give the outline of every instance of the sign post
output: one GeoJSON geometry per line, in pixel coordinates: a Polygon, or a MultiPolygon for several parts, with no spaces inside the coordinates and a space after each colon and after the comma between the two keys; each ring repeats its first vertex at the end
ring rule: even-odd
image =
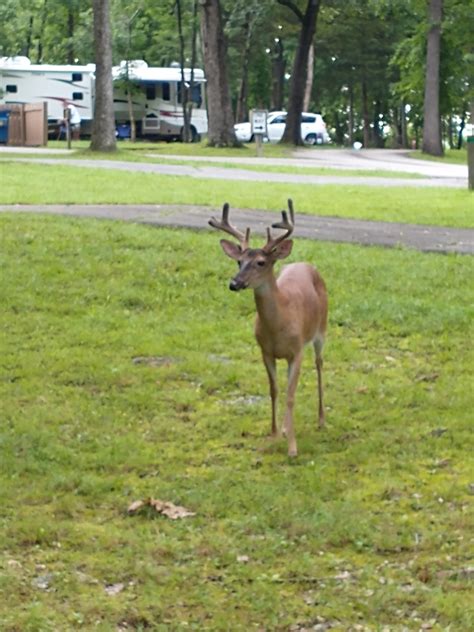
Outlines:
{"type": "Polygon", "coordinates": [[[251,128],[253,137],[254,136],[256,143],[256,152],[258,157],[261,157],[263,154],[263,137],[267,135],[267,110],[251,110],[250,114],[251,128]]]}

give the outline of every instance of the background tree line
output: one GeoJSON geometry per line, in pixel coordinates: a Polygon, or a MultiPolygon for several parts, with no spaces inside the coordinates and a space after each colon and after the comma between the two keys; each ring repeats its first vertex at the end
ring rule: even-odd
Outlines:
{"type": "MultiPolygon", "coordinates": [[[[145,59],[150,65],[165,66],[177,61],[190,65],[194,56],[197,66],[204,67],[208,78],[208,99],[211,142],[213,119],[221,112],[215,144],[233,144],[232,122],[246,120],[250,108],[289,109],[288,123],[284,140],[299,143],[299,113],[303,109],[322,113],[336,144],[351,144],[358,139],[367,147],[396,147],[421,146],[430,153],[442,153],[441,136],[450,147],[459,147],[473,92],[474,51],[472,34],[474,25],[474,0],[162,0],[110,0],[111,44],[114,65],[125,59],[145,59]],[[424,119],[429,121],[424,133],[433,137],[428,144],[423,135],[424,119]],[[196,29],[196,14],[201,27],[196,29]],[[212,113],[213,98],[217,103],[212,113]],[[292,113],[295,117],[290,131],[292,113]]],[[[3,0],[0,9],[0,56],[26,55],[35,63],[88,63],[93,61],[93,0],[3,0]]]]}

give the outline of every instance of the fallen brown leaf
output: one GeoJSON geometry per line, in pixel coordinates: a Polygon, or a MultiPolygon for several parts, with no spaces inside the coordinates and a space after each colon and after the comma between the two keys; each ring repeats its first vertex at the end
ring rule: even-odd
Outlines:
{"type": "Polygon", "coordinates": [[[174,503],[167,501],[162,501],[158,499],[148,498],[149,499],[134,501],[128,508],[128,513],[131,514],[135,513],[145,507],[150,507],[160,514],[162,514],[173,520],[180,519],[187,517],[195,516],[196,514],[181,506],[175,505],[174,503]]]}
{"type": "Polygon", "coordinates": [[[105,591],[108,595],[113,596],[114,596],[122,592],[125,586],[123,583],[118,583],[114,584],[109,584],[105,586],[105,591]]]}

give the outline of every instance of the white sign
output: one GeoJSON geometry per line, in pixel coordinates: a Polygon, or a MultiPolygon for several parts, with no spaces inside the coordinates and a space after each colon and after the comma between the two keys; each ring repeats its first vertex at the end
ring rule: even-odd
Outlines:
{"type": "Polygon", "coordinates": [[[267,135],[267,110],[252,110],[250,113],[250,117],[252,133],[253,134],[267,135]]]}

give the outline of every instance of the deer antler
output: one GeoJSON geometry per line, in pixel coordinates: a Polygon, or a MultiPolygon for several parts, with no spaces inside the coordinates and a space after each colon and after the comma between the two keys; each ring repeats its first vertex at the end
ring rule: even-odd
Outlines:
{"type": "Polygon", "coordinates": [[[239,240],[242,252],[248,248],[250,235],[250,228],[247,227],[245,234],[229,223],[229,203],[224,203],[222,213],[222,218],[220,222],[214,217],[211,218],[208,223],[213,227],[217,229],[225,232],[238,239],[239,240]]]}
{"type": "Polygon", "coordinates": [[[291,235],[294,229],[294,223],[295,225],[293,203],[291,199],[288,199],[289,219],[288,214],[285,210],[282,210],[282,221],[277,223],[273,223],[271,227],[286,230],[286,232],[278,237],[272,239],[270,226],[267,229],[267,242],[263,248],[264,252],[270,252],[280,243],[291,235]]]}

